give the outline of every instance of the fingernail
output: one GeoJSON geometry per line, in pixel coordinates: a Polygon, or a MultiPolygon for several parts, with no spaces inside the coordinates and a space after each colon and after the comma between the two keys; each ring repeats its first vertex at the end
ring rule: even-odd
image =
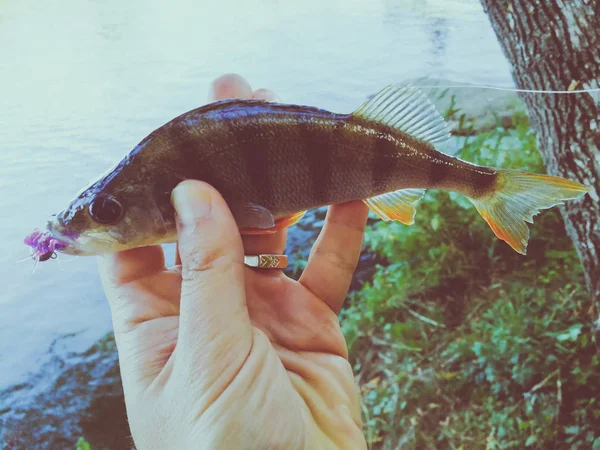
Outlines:
{"type": "Polygon", "coordinates": [[[267,89],[262,88],[257,90],[253,92],[253,98],[258,99],[260,99],[271,102],[280,102],[280,99],[274,92],[267,89]]]}
{"type": "Polygon", "coordinates": [[[210,214],[211,208],[211,195],[200,183],[192,181],[184,181],[175,188],[172,193],[172,202],[181,221],[185,223],[190,222],[197,218],[210,214]]]}

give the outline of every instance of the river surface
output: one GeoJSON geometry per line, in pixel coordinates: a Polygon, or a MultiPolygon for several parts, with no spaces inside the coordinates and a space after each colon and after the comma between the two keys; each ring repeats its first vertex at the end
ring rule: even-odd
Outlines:
{"type": "Polygon", "coordinates": [[[509,68],[478,0],[276,0],[200,2],[196,0],[161,1],[157,0],[0,0],[0,218],[0,234],[3,240],[0,267],[0,390],[35,373],[48,357],[50,348],[56,353],[84,350],[111,329],[109,310],[100,285],[94,257],[66,257],[40,265],[32,275],[33,261],[14,263],[29,253],[22,240],[35,227],[43,227],[49,215],[62,209],[81,188],[120,159],[150,132],[179,114],[204,104],[210,80],[225,72],[237,72],[245,76],[255,88],[266,87],[276,91],[284,102],[314,105],[339,112],[349,112],[383,86],[416,77],[431,76],[465,82],[512,86],[509,68]]]}

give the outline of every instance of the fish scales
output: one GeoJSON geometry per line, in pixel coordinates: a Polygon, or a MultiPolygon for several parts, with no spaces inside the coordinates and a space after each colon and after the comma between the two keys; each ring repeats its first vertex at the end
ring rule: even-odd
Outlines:
{"type": "MultiPolygon", "coordinates": [[[[391,130],[375,130],[377,124],[355,119],[348,115],[335,114],[314,108],[290,107],[286,105],[260,103],[245,105],[242,113],[233,113],[241,107],[233,102],[197,121],[183,118],[176,126],[184,126],[174,134],[190,134],[200,142],[185,147],[207,152],[201,148],[207,145],[215,149],[202,157],[194,164],[181,164],[178,170],[187,178],[204,179],[220,191],[226,200],[233,202],[249,202],[259,204],[270,210],[278,217],[300,210],[377,195],[400,180],[405,179],[402,161],[397,155],[399,138],[393,140],[381,138],[391,130]],[[371,134],[365,134],[366,129],[372,130],[371,134]]],[[[185,138],[170,141],[169,146],[181,149],[185,138]]],[[[194,161],[186,154],[181,161],[194,161]]],[[[171,152],[160,152],[171,159],[171,152]]]]}
{"type": "MultiPolygon", "coordinates": [[[[262,205],[279,216],[301,209],[368,197],[404,187],[435,187],[460,184],[460,171],[470,167],[453,161],[454,172],[446,169],[451,159],[402,133],[374,122],[312,108],[263,103],[246,105],[242,113],[234,113],[240,106],[233,102],[198,121],[182,120],[183,130],[178,130],[177,134],[190,134],[199,140],[196,144],[186,146],[198,153],[207,153],[203,146],[209,143],[215,150],[200,158],[197,164],[183,164],[180,169],[186,178],[203,179],[216,187],[228,200],[250,202],[262,205]],[[438,153],[437,157],[432,157],[431,152],[438,153]],[[443,179],[438,176],[445,172],[443,179]]],[[[169,144],[181,149],[181,140],[169,144]]],[[[194,160],[186,156],[182,161],[194,160]]],[[[163,152],[170,159],[170,152],[163,152]]]]}

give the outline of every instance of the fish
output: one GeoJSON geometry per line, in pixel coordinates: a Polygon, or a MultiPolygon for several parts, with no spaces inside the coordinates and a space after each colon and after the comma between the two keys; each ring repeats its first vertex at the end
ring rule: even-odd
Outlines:
{"type": "Polygon", "coordinates": [[[477,165],[450,155],[440,149],[451,136],[445,120],[424,92],[412,85],[389,85],[350,113],[337,113],[311,106],[242,99],[229,99],[210,103],[182,114],[150,133],[119,162],[80,192],[65,209],[48,220],[45,231],[36,230],[24,239],[36,260],[49,260],[51,251],[86,256],[117,252],[139,247],[175,242],[177,238],[175,212],[170,200],[171,192],[181,182],[188,179],[201,180],[216,188],[228,204],[241,235],[268,234],[296,224],[307,210],[361,199],[379,219],[413,225],[418,202],[429,188],[459,193],[468,198],[497,237],[525,256],[529,232],[528,224],[542,210],[585,195],[589,188],[577,182],[549,175],[477,165]]]}

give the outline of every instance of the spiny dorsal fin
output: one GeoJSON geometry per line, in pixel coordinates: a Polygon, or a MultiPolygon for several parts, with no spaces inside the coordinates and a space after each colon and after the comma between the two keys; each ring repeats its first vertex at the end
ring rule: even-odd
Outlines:
{"type": "Polygon", "coordinates": [[[415,204],[424,196],[425,189],[404,189],[384,194],[371,198],[363,200],[375,214],[385,221],[395,220],[404,224],[409,225],[413,225],[416,212],[415,204]]]}
{"type": "Polygon", "coordinates": [[[413,85],[408,85],[399,87],[390,85],[383,89],[371,99],[358,108],[353,115],[376,121],[405,132],[413,137],[427,142],[433,145],[441,145],[449,139],[450,133],[445,121],[432,102],[423,92],[413,85]]]}

